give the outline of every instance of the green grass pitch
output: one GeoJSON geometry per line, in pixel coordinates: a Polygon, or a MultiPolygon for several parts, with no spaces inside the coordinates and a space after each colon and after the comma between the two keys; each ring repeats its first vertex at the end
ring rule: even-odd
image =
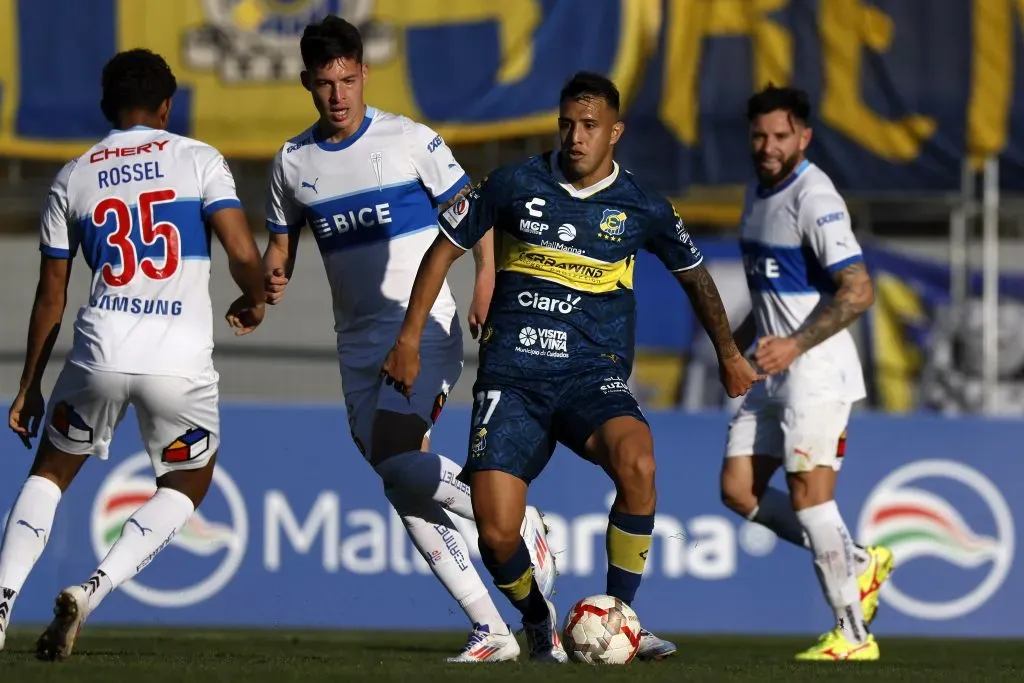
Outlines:
{"type": "Polygon", "coordinates": [[[435,683],[454,681],[529,681],[536,683],[567,681],[698,682],[717,683],[782,681],[797,683],[814,681],[872,683],[879,681],[975,682],[1024,681],[1024,641],[879,639],[883,659],[876,663],[844,664],[808,664],[792,662],[793,653],[810,645],[813,639],[764,637],[674,636],[681,649],[675,656],[662,662],[598,668],[579,665],[536,665],[526,662],[525,652],[518,663],[451,665],[443,661],[464,643],[464,633],[393,633],[314,631],[84,628],[72,659],[58,663],[37,662],[33,654],[38,628],[12,627],[5,651],[0,652],[0,680],[21,683],[63,682],[102,683],[133,681],[140,683],[205,683],[209,682],[280,683],[416,681],[435,683]]]}

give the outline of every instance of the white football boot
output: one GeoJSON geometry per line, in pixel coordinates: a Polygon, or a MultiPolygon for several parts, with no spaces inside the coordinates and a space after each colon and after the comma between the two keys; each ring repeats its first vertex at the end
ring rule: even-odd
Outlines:
{"type": "Polygon", "coordinates": [[[554,556],[551,551],[547,539],[547,528],[543,520],[543,516],[535,506],[527,506],[525,515],[521,528],[521,534],[526,542],[534,569],[534,576],[541,592],[546,599],[550,600],[555,591],[555,581],[558,573],[554,556]]]}
{"type": "Polygon", "coordinates": [[[37,641],[37,658],[44,660],[63,660],[70,657],[82,626],[89,614],[88,593],[80,584],[65,589],[55,599],[54,618],[37,641]]]}
{"type": "Polygon", "coordinates": [[[472,663],[513,661],[517,659],[520,653],[520,647],[514,635],[510,630],[504,634],[492,633],[487,625],[474,624],[474,629],[470,633],[467,643],[459,655],[446,659],[450,663],[472,663]]]}
{"type": "Polygon", "coordinates": [[[523,627],[529,649],[529,657],[531,661],[551,663],[568,663],[568,657],[561,643],[555,605],[550,600],[546,600],[549,613],[548,618],[539,623],[533,624],[523,621],[523,627]]]}
{"type": "Polygon", "coordinates": [[[636,657],[642,661],[659,661],[668,657],[676,652],[677,646],[673,643],[659,638],[649,631],[645,629],[641,629],[640,634],[640,642],[636,657]]]}

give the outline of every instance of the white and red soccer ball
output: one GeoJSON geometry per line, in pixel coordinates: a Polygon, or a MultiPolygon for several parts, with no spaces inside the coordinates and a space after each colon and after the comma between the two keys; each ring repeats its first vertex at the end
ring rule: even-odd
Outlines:
{"type": "Polygon", "coordinates": [[[578,663],[597,664],[627,664],[634,658],[639,648],[641,626],[637,615],[631,607],[619,599],[608,595],[595,595],[580,600],[567,613],[563,628],[563,645],[570,659],[578,663]]]}

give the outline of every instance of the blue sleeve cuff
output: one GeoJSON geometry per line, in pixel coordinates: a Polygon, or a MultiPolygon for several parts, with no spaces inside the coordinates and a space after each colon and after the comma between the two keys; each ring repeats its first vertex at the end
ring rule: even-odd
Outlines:
{"type": "Polygon", "coordinates": [[[440,232],[455,246],[463,251],[468,251],[468,248],[462,245],[456,240],[454,236],[447,231],[439,222],[438,227],[440,232]]]}
{"type": "Polygon", "coordinates": [[[862,254],[856,255],[835,263],[828,266],[827,270],[830,274],[834,274],[839,271],[851,265],[865,261],[862,254]]]}
{"type": "Polygon", "coordinates": [[[266,223],[266,227],[269,232],[276,234],[286,234],[302,227],[303,223],[301,222],[291,225],[286,225],[267,220],[266,223]]]}
{"type": "Polygon", "coordinates": [[[39,248],[40,252],[49,257],[59,259],[71,259],[71,252],[69,249],[65,249],[53,247],[47,245],[41,244],[39,248]]]}
{"type": "Polygon", "coordinates": [[[210,218],[215,213],[220,210],[230,208],[242,209],[242,203],[236,198],[227,198],[213,201],[202,209],[202,217],[204,221],[210,218]]]}
{"type": "Polygon", "coordinates": [[[469,184],[470,180],[468,175],[464,173],[450,188],[440,195],[435,197],[435,202],[439,205],[443,204],[453,198],[465,185],[469,184]]]}

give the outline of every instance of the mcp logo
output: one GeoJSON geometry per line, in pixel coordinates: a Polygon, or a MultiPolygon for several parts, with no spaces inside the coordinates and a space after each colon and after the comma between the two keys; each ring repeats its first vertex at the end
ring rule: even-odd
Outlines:
{"type": "MultiPolygon", "coordinates": [[[[189,521],[157,558],[133,579],[122,586],[124,592],[140,602],[155,607],[184,607],[204,601],[219,592],[234,576],[243,560],[248,538],[248,522],[246,508],[240,491],[222,466],[216,466],[211,487],[200,509],[195,511],[189,521]],[[209,521],[208,516],[221,520],[226,517],[230,521],[209,521]]],[[[103,482],[94,501],[91,518],[91,540],[97,559],[102,559],[120,535],[122,527],[135,511],[153,495],[156,489],[148,454],[144,452],[133,455],[113,469],[103,482]]]]}
{"type": "Polygon", "coordinates": [[[1008,575],[1013,561],[1015,532],[1012,513],[999,489],[982,473],[960,462],[936,459],[916,461],[893,471],[876,486],[864,505],[859,522],[859,536],[864,544],[883,545],[892,549],[898,570],[880,592],[884,600],[906,615],[927,620],[949,620],[968,614],[986,603],[999,589],[1008,575]]]}

